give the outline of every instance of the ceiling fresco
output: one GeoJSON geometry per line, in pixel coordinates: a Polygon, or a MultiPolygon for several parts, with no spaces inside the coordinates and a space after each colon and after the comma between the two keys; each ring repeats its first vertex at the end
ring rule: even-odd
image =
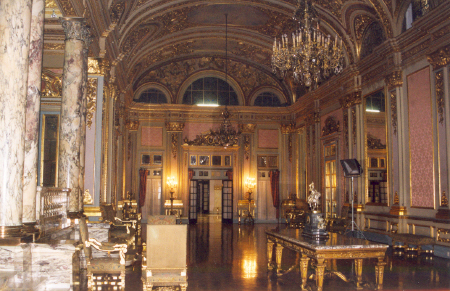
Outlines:
{"type": "MultiPolygon", "coordinates": [[[[272,86],[289,95],[293,95],[293,86],[289,86],[289,82],[276,79],[272,72],[270,60],[274,38],[295,31],[298,25],[293,21],[292,16],[297,4],[297,0],[243,0],[239,1],[215,0],[46,0],[48,9],[54,9],[63,16],[82,16],[89,17],[88,22],[95,40],[90,55],[95,57],[106,58],[115,66],[116,79],[122,89],[128,88],[130,94],[147,82],[162,82],[176,94],[176,86],[183,82],[181,75],[186,79],[202,70],[198,64],[200,60],[225,60],[225,55],[234,68],[245,68],[258,76],[256,80],[265,82],[254,86],[272,86]],[[177,75],[172,83],[167,77],[156,78],[164,68],[170,68],[170,76],[177,75]],[[187,71],[177,72],[177,67],[187,67],[187,71]],[[224,18],[227,13],[227,26],[224,18]]],[[[364,40],[365,34],[386,39],[394,37],[401,33],[402,16],[410,0],[314,0],[313,2],[319,14],[321,31],[326,34],[337,35],[342,38],[345,52],[346,68],[359,61],[362,43],[379,43],[380,42],[364,40]],[[377,33],[367,33],[367,29],[374,27],[373,22],[378,22],[377,27],[382,30],[377,33]]],[[[46,18],[47,32],[56,31],[54,19],[46,18]]],[[[224,72],[224,68],[211,63],[210,67],[224,72]]],[[[49,48],[51,41],[51,33],[48,33],[46,44],[49,48]]],[[[255,87],[246,90],[253,91],[255,87]]]]}

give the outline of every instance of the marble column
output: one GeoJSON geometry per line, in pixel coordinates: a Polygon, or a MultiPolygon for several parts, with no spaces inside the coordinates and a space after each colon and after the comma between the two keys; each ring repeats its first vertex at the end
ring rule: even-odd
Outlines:
{"type": "Polygon", "coordinates": [[[32,9],[30,39],[29,61],[28,80],[28,89],[26,105],[26,123],[25,146],[24,172],[23,181],[23,216],[22,220],[24,224],[33,227],[36,222],[36,203],[37,181],[38,157],[39,118],[40,110],[41,77],[42,67],[43,39],[45,4],[45,0],[33,0],[32,9]]]}
{"type": "Polygon", "coordinates": [[[1,0],[0,6],[0,122],[0,237],[21,236],[23,204],[23,181],[25,132],[25,108],[27,97],[28,53],[29,49],[31,14],[31,0],[1,0]]]}
{"type": "Polygon", "coordinates": [[[82,199],[83,186],[80,182],[81,169],[80,154],[80,148],[85,129],[82,128],[83,101],[85,82],[85,77],[83,71],[85,70],[84,59],[87,58],[85,46],[89,41],[89,31],[84,18],[70,17],[61,18],[61,22],[65,32],[65,50],[63,74],[59,142],[58,173],[58,186],[61,188],[66,188],[70,189],[69,206],[69,214],[73,217],[80,212],[80,199],[82,199]]]}

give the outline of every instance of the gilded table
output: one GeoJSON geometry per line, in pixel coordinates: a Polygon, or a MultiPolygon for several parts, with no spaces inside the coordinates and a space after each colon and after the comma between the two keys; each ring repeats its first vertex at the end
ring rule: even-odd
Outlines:
{"type": "Polygon", "coordinates": [[[273,249],[275,246],[277,272],[280,272],[281,268],[282,251],[285,247],[301,254],[300,267],[302,282],[302,290],[306,290],[307,273],[308,263],[310,259],[316,260],[316,281],[317,289],[321,291],[323,287],[323,281],[326,263],[327,259],[353,259],[355,262],[356,279],[357,289],[362,289],[362,265],[363,259],[374,258],[379,259],[375,268],[377,289],[383,289],[383,278],[385,262],[384,261],[385,255],[388,245],[373,243],[369,241],[338,234],[334,233],[330,233],[330,238],[325,242],[320,243],[307,239],[301,235],[302,230],[296,229],[285,229],[283,230],[270,230],[266,231],[267,239],[267,248],[268,254],[269,270],[272,270],[272,255],[273,249]]]}

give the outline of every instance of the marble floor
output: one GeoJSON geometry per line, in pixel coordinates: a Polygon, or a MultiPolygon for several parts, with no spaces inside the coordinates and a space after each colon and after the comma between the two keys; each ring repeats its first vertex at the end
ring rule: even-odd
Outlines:
{"type": "MultiPolygon", "coordinates": [[[[219,216],[210,215],[201,217],[197,225],[189,225],[188,234],[188,290],[202,291],[211,290],[228,290],[232,291],[243,290],[249,291],[264,290],[300,290],[300,273],[298,267],[292,269],[292,271],[278,278],[274,274],[267,271],[267,258],[265,230],[276,228],[278,224],[257,224],[253,226],[236,224],[230,225],[221,224],[219,216]]],[[[423,254],[419,256],[396,255],[389,247],[386,258],[387,263],[384,276],[384,290],[450,290],[450,260],[423,254]]],[[[141,275],[139,265],[139,261],[134,266],[128,269],[126,277],[126,290],[142,290],[141,275]]],[[[355,286],[350,282],[346,282],[333,275],[325,277],[324,284],[324,290],[355,290],[355,286]]],[[[375,279],[375,260],[365,260],[363,267],[363,279],[366,283],[364,290],[373,290],[375,279]]],[[[328,263],[327,269],[339,271],[350,278],[354,267],[351,261],[345,260],[333,260],[328,263]]],[[[298,256],[293,252],[285,249],[283,255],[283,268],[288,269],[293,265],[298,266],[298,256]]],[[[314,290],[314,280],[308,280],[310,289],[314,290]]]]}

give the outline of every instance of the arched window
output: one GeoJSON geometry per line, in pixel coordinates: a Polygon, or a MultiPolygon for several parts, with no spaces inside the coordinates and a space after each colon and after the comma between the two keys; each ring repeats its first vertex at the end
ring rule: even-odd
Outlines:
{"type": "Polygon", "coordinates": [[[239,105],[237,94],[234,90],[228,83],[221,79],[214,77],[205,77],[196,80],[188,87],[184,94],[182,102],[183,104],[196,105],[239,105]]]}
{"type": "Polygon", "coordinates": [[[150,88],[142,92],[139,96],[139,98],[135,99],[136,102],[154,104],[159,104],[168,103],[166,97],[164,93],[158,89],[154,88],[150,88]]]}
{"type": "Polygon", "coordinates": [[[363,35],[362,43],[361,48],[361,58],[363,58],[372,53],[376,47],[383,43],[386,39],[384,33],[383,28],[379,22],[375,21],[375,22],[371,23],[366,29],[363,35]]]}
{"type": "Polygon", "coordinates": [[[404,31],[412,27],[412,23],[419,18],[426,14],[430,9],[430,4],[428,0],[412,0],[407,9],[405,13],[405,16],[403,24],[403,31],[404,31]]]}
{"type": "Polygon", "coordinates": [[[277,107],[280,107],[281,105],[280,99],[279,98],[275,93],[266,91],[261,93],[256,97],[254,102],[254,106],[277,107]]]}

